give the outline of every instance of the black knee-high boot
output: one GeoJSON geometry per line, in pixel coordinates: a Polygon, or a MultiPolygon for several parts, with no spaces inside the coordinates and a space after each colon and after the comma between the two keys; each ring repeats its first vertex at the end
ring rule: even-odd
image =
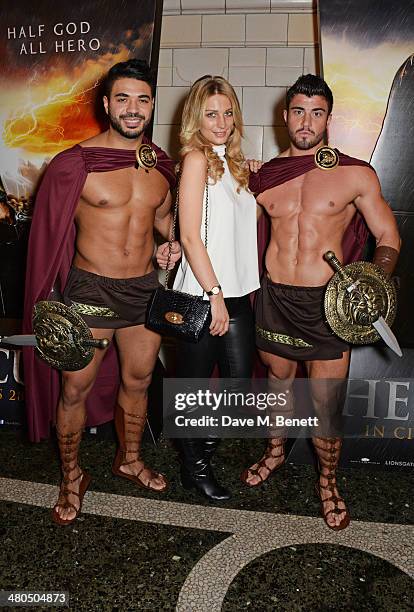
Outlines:
{"type": "Polygon", "coordinates": [[[205,439],[184,439],[176,440],[181,459],[181,480],[182,484],[185,489],[195,488],[197,490],[210,500],[219,501],[229,499],[231,496],[228,490],[220,485],[216,479],[210,464],[211,459],[220,441],[219,439],[213,438],[205,439]]]}

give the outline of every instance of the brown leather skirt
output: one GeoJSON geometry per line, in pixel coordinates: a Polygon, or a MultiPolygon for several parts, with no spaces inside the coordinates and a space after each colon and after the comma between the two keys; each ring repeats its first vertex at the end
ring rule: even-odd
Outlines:
{"type": "Polygon", "coordinates": [[[257,293],[255,309],[256,323],[256,344],[259,349],[291,360],[330,360],[342,358],[342,353],[349,350],[349,346],[332,332],[325,320],[323,307],[325,287],[303,287],[286,285],[275,283],[264,274],[261,281],[261,286],[257,293]]]}
{"type": "Polygon", "coordinates": [[[148,303],[154,290],[160,286],[157,272],[153,271],[143,276],[123,279],[116,279],[104,277],[72,266],[67,281],[63,295],[63,299],[66,305],[70,306],[80,314],[90,328],[116,329],[145,323],[145,316],[148,303]]]}

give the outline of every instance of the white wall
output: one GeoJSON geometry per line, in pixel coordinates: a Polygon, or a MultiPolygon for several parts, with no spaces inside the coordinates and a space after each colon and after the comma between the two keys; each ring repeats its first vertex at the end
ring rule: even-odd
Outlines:
{"type": "Polygon", "coordinates": [[[205,74],[216,74],[227,78],[236,89],[242,108],[246,131],[246,137],[243,148],[246,156],[266,160],[274,156],[287,145],[286,133],[282,117],[283,101],[286,90],[301,74],[309,72],[319,73],[316,12],[314,3],[310,0],[164,0],[164,5],[158,78],[158,90],[155,114],[154,141],[176,159],[179,147],[178,134],[182,105],[189,88],[193,81],[205,74]]]}

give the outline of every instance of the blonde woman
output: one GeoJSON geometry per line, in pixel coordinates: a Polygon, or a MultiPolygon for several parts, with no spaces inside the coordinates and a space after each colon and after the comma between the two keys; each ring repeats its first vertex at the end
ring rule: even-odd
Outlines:
{"type": "MultiPolygon", "coordinates": [[[[233,87],[222,77],[204,76],[194,83],[184,106],[180,138],[181,142],[182,170],[179,191],[179,218],[181,241],[184,253],[175,279],[174,288],[187,293],[204,296],[211,304],[211,325],[198,344],[179,342],[176,377],[191,378],[209,378],[217,364],[222,378],[251,378],[254,354],[254,326],[249,294],[259,288],[256,228],[256,202],[248,187],[249,170],[241,150],[243,127],[240,106],[233,87]],[[207,223],[207,249],[203,242],[207,223]]],[[[213,501],[230,498],[229,492],[216,481],[209,461],[219,442],[217,438],[185,439],[178,441],[181,458],[181,478],[184,488],[194,488],[213,501]]]]}

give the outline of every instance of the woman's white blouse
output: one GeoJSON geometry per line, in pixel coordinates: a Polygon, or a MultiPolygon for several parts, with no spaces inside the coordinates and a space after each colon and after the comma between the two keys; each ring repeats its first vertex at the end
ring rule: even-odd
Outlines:
{"type": "MultiPolygon", "coordinates": [[[[238,183],[230,173],[225,156],[225,144],[212,147],[224,164],[224,174],[217,183],[208,185],[208,215],[207,250],[215,273],[225,298],[240,297],[256,290],[259,286],[256,216],[256,202],[254,196],[244,189],[237,193],[238,183]]],[[[175,289],[195,295],[202,295],[203,290],[196,279],[184,253],[173,285],[175,289]]],[[[206,195],[204,191],[203,213],[200,234],[201,238],[204,244],[206,201],[206,195]]],[[[204,300],[209,298],[204,293],[204,300]]]]}

